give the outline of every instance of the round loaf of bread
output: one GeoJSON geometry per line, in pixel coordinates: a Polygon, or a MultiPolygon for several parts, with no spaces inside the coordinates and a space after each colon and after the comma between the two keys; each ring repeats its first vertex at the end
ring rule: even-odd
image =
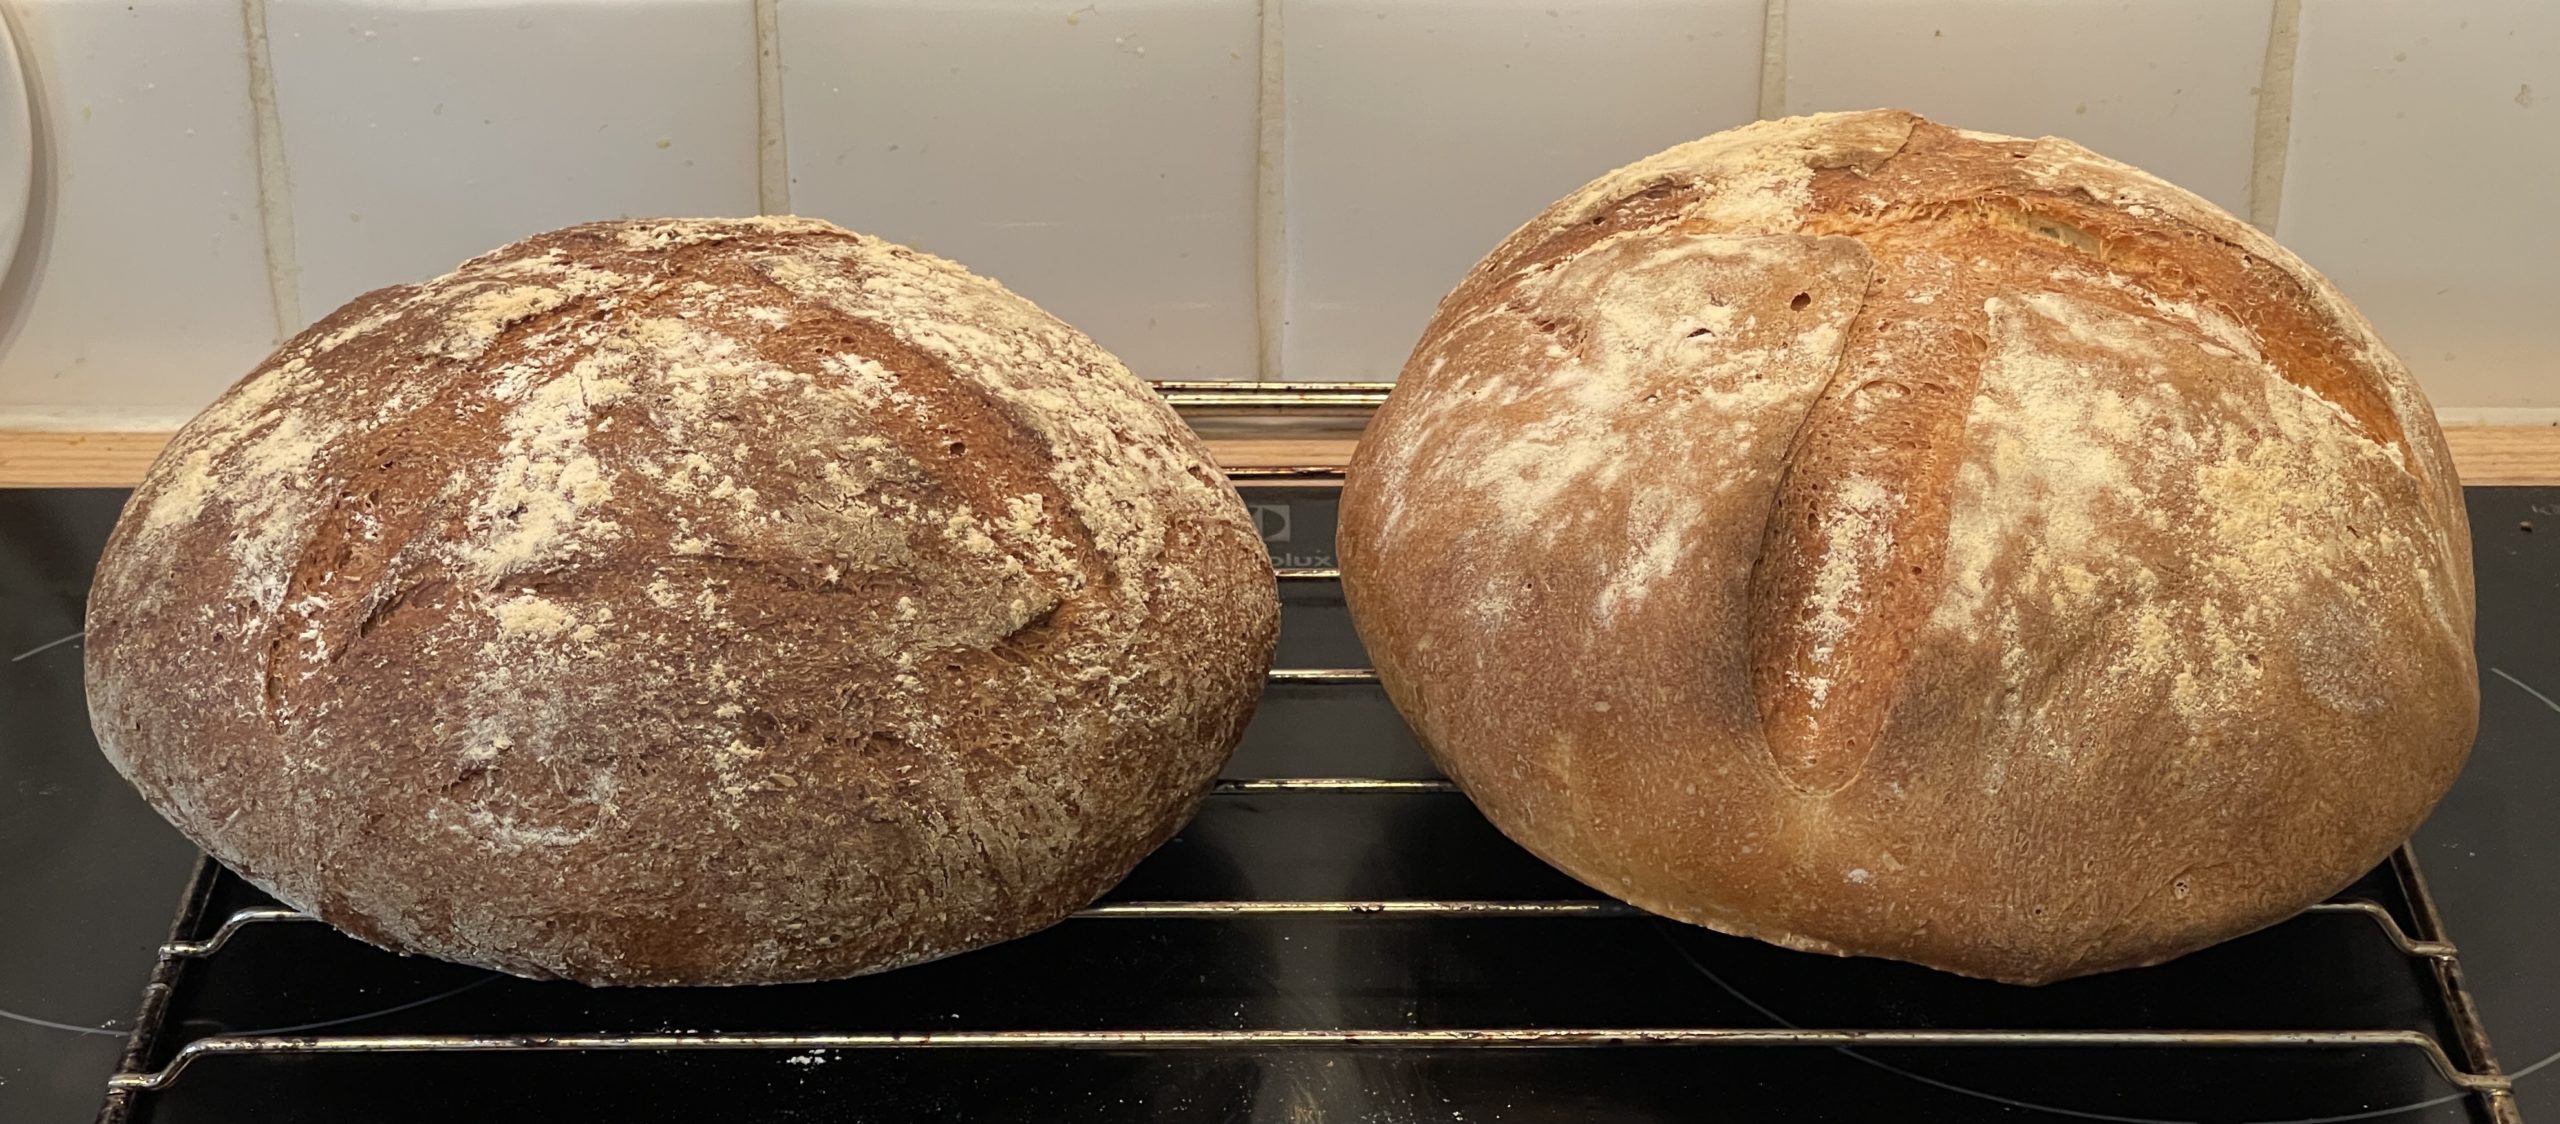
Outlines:
{"type": "Polygon", "coordinates": [[[779,982],[839,977],[928,960],[1035,931],[1090,903],[1188,819],[1242,731],[1272,657],[1278,610],[1269,559],[1235,491],[1166,403],[1084,335],[955,264],[813,220],[605,222],[544,234],[473,260],[443,278],[362,296],[294,339],[182,430],[129,501],[98,568],[88,612],[88,704],[104,752],[181,831],[257,885],[370,943],[523,974],[613,985],[779,982]]]}
{"type": "Polygon", "coordinates": [[[1598,179],[1512,234],[1446,299],[1358,450],[1340,512],[1348,602],[1389,693],[1438,761],[1510,837],[1595,888],[1678,919],[1811,951],[1891,957],[2004,981],[2035,982],[2159,961],[2275,922],[2349,883],[2406,838],[2457,774],[2477,725],[2469,544],[2459,485],[2428,403],[2364,318],[2299,258],[2200,198],[2065,141],[1992,137],[1881,110],[1759,123],[1681,146],[1598,179]]]}

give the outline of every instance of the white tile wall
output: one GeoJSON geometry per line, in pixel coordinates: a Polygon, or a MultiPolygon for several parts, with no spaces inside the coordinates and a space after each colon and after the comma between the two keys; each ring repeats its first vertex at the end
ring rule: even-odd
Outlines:
{"type": "Polygon", "coordinates": [[[1089,333],[1145,377],[1251,377],[1256,355],[1254,221],[1260,45],[1255,0],[1142,0],[1114,3],[946,3],[941,0],[786,0],[778,7],[792,209],[948,256],[1004,283],[1089,333]]]}
{"type": "Polygon", "coordinates": [[[372,286],[433,275],[469,255],[549,226],[614,215],[750,213],[761,199],[936,250],[1009,282],[1157,377],[1389,378],[1449,284],[1517,223],[1601,170],[1756,115],[1892,103],[1981,129],[2066,135],[2184,183],[2238,212],[2280,210],[2279,232],[2371,312],[2450,417],[2560,420],[2560,240],[2542,202],[2560,171],[2560,10],[2541,0],[2302,0],[2289,133],[2257,134],[2273,0],[1787,0],[1779,70],[1762,79],[1764,0],[775,0],[777,46],[761,76],[755,0],[3,0],[37,90],[38,170],[26,241],[0,283],[0,426],[163,427],[193,412],[295,326],[372,286]],[[264,77],[277,109],[264,199],[251,92],[264,77]],[[253,75],[243,17],[265,21],[272,68],[253,75]],[[2250,200],[2253,172],[2281,198],[2250,200]],[[784,158],[759,169],[764,141],[784,158]]]}
{"type": "Polygon", "coordinates": [[[550,0],[493,4],[484,0],[267,0],[267,19],[284,153],[291,172],[293,229],[302,317],[307,323],[371,287],[434,276],[472,255],[538,231],[585,220],[627,216],[755,214],[757,115],[753,10],[748,0],[550,0]]]}
{"type": "Polygon", "coordinates": [[[1808,0],[1790,0],[1787,9],[1786,113],[1893,106],[1968,128],[2027,136],[2059,135],[2177,182],[2238,214],[2247,215],[2257,100],[2272,12],[2269,0],[1808,0]]]}
{"type": "Polygon", "coordinates": [[[15,0],[13,20],[37,98],[38,181],[25,235],[0,303],[0,426],[163,427],[174,425],[252,367],[274,345],[276,325],[266,273],[244,58],[244,34],[238,6],[173,0],[15,0]]]}
{"type": "Polygon", "coordinates": [[[1284,0],[1287,262],[1282,367],[1288,377],[1311,379],[1377,379],[1395,376],[1442,295],[1507,234],[1556,199],[1605,171],[1668,146],[1753,119],[1757,104],[1764,4],[1756,0],[1284,0]]]}
{"type": "Polygon", "coordinates": [[[2290,149],[2278,231],[2280,238],[2333,278],[2370,316],[2445,412],[2560,407],[2560,225],[2549,205],[2560,178],[2560,7],[2540,0],[2439,4],[2310,0],[2304,6],[2290,149]]]}

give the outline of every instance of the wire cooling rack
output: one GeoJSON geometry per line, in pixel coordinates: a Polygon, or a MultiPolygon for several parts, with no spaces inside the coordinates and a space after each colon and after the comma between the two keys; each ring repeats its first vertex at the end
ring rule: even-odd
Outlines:
{"type": "MultiPolygon", "coordinates": [[[[1198,820],[1110,896],[1041,935],[930,965],[840,983],[745,989],[597,989],[510,979],[370,949],[273,902],[207,859],[189,884],[99,1119],[111,1124],[151,1120],[444,1118],[464,1106],[486,1118],[642,1117],[703,1098],[733,1118],[1291,1119],[1946,1119],[2025,1115],[2138,1122],[2185,1120],[2520,1119],[2417,861],[2405,847],[2346,893],[2272,929],[2163,966],[2030,990],[1959,979],[1903,965],[1802,955],[1665,922],[1569,882],[1499,838],[1412,746],[1357,654],[1331,563],[1335,466],[1232,467],[1276,553],[1284,586],[1284,649],[1255,729],[1198,820]]],[[[1386,384],[1178,384],[1158,388],[1191,412],[1295,412],[1373,407],[1386,384]]]]}

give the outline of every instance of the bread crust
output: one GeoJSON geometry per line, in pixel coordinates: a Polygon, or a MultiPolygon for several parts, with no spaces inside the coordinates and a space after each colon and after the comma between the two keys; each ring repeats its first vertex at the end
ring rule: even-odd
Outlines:
{"type": "Polygon", "coordinates": [[[1242,731],[1272,657],[1278,610],[1268,558],[1233,488],[1164,401],[1081,333],[952,263],[809,219],[602,222],[544,234],[476,259],[438,280],[371,292],[300,334],[183,429],[132,496],[100,563],[88,612],[87,691],[104,752],[183,833],[268,892],[374,944],[527,975],[616,984],[781,983],[871,972],[978,947],[1044,927],[1094,899],[1189,818],[1242,731]]]}
{"type": "Polygon", "coordinates": [[[1604,176],[1521,227],[1447,296],[1355,456],[1342,504],[1341,549],[1348,603],[1389,692],[1436,759],[1510,837],[1596,888],[1668,916],[1801,949],[1902,959],[2025,984],[2156,962],[2273,923],[2346,885],[2404,840],[2456,776],[2477,727],[2469,541],[2458,481],[2428,403],[2365,318],[2298,257],[2196,196],[2067,142],[1966,133],[1893,110],[1761,122],[1676,148],[1604,176]]]}

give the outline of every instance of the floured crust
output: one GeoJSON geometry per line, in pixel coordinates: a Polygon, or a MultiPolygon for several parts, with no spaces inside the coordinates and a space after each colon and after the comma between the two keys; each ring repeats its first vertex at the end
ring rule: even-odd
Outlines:
{"type": "Polygon", "coordinates": [[[1763,122],[1681,146],[1598,179],[1515,232],[1447,298],[1356,456],[1341,513],[1345,589],[1387,687],[1434,755],[1509,835],[1594,886],[1671,916],[1804,949],[1898,957],[1970,974],[2029,982],[2157,961],[2278,920],[2360,875],[2412,830],[2458,771],[2477,724],[2468,539],[2457,481],[2427,402],[2363,317],[2299,259],[2195,196],[2063,141],[1989,137],[1881,110],[1763,122]]]}
{"type": "Polygon", "coordinates": [[[1242,730],[1270,660],[1278,615],[1267,557],[1233,489],[1163,401],[1080,333],[953,263],[808,219],[593,223],[527,239],[430,282],[370,293],[298,336],[182,431],[134,494],[100,565],[89,606],[91,715],[107,754],[183,832],[276,896],[377,944],[527,974],[606,983],[774,982],[847,976],[946,955],[1041,928],[1095,898],[1187,819],[1242,730]]]}

